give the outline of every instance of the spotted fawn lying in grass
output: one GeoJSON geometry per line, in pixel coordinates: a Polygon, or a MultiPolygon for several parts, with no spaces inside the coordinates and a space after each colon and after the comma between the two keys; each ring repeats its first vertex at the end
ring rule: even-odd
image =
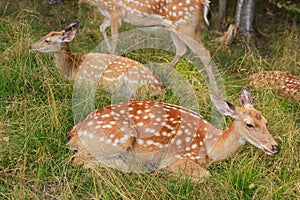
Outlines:
{"type": "Polygon", "coordinates": [[[254,74],[249,77],[250,81],[250,85],[256,88],[265,89],[269,89],[278,93],[286,97],[295,99],[300,100],[300,77],[294,76],[288,73],[279,71],[264,71],[254,74]]]}
{"type": "Polygon", "coordinates": [[[248,90],[243,88],[240,94],[240,102],[243,107],[237,107],[217,97],[211,95],[211,99],[217,108],[223,115],[232,117],[234,120],[228,128],[224,130],[220,130],[214,127],[200,115],[194,112],[178,106],[159,102],[133,100],[128,102],[119,103],[99,109],[91,113],[85,120],[73,127],[69,134],[68,146],[77,153],[73,157],[73,163],[87,168],[98,166],[106,166],[127,172],[153,172],[159,169],[165,168],[169,171],[177,174],[181,172],[196,178],[207,177],[210,173],[199,165],[225,159],[233,154],[248,141],[269,155],[273,155],[279,152],[280,147],[274,140],[267,128],[267,120],[253,106],[253,98],[251,94],[248,90]]]}

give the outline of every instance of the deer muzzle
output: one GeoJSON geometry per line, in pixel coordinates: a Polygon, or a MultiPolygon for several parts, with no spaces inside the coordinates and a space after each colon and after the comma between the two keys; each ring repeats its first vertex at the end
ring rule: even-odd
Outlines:
{"type": "Polygon", "coordinates": [[[269,155],[273,155],[277,154],[280,150],[281,149],[279,145],[275,144],[276,145],[272,145],[271,148],[272,149],[269,149],[264,146],[262,146],[262,150],[267,154],[269,155]]]}

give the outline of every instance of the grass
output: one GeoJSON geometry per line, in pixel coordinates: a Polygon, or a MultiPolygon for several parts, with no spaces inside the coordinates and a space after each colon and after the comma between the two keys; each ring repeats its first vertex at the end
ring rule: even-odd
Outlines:
{"type": "MultiPolygon", "coordinates": [[[[0,66],[0,199],[299,199],[300,193],[300,101],[288,100],[270,91],[251,90],[255,98],[255,106],[269,120],[269,129],[282,148],[281,152],[275,156],[268,156],[256,148],[248,144],[230,159],[207,166],[212,175],[210,179],[196,182],[184,177],[175,177],[165,173],[145,174],[128,174],[106,168],[91,170],[79,169],[70,164],[69,159],[72,154],[65,145],[68,131],[73,127],[72,100],[73,83],[68,81],[59,73],[51,56],[42,54],[30,54],[28,50],[29,45],[50,31],[62,29],[71,22],[77,19],[81,21],[80,30],[72,44],[73,51],[79,54],[90,52],[103,39],[98,28],[103,19],[96,9],[83,1],[66,1],[63,5],[55,7],[48,5],[46,1],[9,1],[5,0],[0,2],[0,51],[1,55],[0,66]]],[[[262,8],[258,8],[258,16],[261,20],[258,29],[266,35],[260,38],[263,48],[258,51],[245,51],[246,47],[245,43],[236,43],[229,47],[221,46],[211,41],[217,37],[212,30],[204,30],[201,36],[205,45],[209,48],[222,76],[226,91],[227,99],[237,105],[239,89],[248,86],[247,76],[261,70],[284,70],[300,77],[299,16],[280,10],[273,15],[265,15],[262,8]]],[[[206,84],[193,66],[183,59],[176,68],[196,94],[198,102],[198,112],[209,119],[211,105],[206,84]]],[[[138,51],[127,54],[127,56],[144,63],[170,61],[174,56],[169,54],[148,52],[142,53],[138,51]]],[[[97,107],[103,107],[110,104],[110,95],[100,91],[97,95],[97,107]]],[[[170,92],[162,101],[177,103],[178,99],[170,92]]],[[[130,30],[132,26],[123,25],[121,31],[130,30]]]]}

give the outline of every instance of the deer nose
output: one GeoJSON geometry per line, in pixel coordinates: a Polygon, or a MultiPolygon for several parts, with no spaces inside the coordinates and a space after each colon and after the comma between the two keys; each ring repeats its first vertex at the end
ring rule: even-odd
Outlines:
{"type": "Polygon", "coordinates": [[[281,149],[279,145],[272,145],[272,150],[274,153],[278,153],[280,150],[281,149]]]}

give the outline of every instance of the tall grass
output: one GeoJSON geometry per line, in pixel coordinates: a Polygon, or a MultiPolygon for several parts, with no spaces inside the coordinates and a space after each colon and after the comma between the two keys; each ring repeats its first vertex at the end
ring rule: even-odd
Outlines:
{"type": "MultiPolygon", "coordinates": [[[[255,98],[255,106],[269,120],[269,129],[282,148],[281,152],[274,156],[268,156],[256,148],[248,144],[237,154],[227,160],[206,166],[213,176],[209,179],[197,182],[185,177],[176,177],[165,172],[150,174],[128,174],[105,168],[90,170],[76,168],[70,164],[69,159],[72,154],[65,146],[67,133],[73,125],[72,104],[73,83],[66,80],[58,71],[52,56],[41,54],[30,54],[28,48],[30,44],[52,30],[59,30],[78,18],[81,22],[80,30],[72,44],[72,50],[78,54],[89,53],[102,39],[98,26],[103,19],[96,8],[82,1],[66,1],[63,5],[53,7],[46,2],[37,0],[11,1],[0,1],[0,50],[1,54],[0,65],[0,199],[300,199],[300,107],[299,102],[287,100],[269,91],[252,90],[255,98]]],[[[201,36],[206,46],[210,48],[215,62],[222,75],[226,90],[228,100],[238,105],[238,93],[241,88],[248,86],[247,75],[262,70],[283,70],[300,76],[300,62],[299,23],[292,21],[298,17],[285,15],[279,16],[264,15],[259,29],[268,35],[261,39],[264,48],[259,51],[245,51],[237,44],[230,47],[220,47],[211,42],[215,35],[210,31],[204,30],[201,36]]],[[[199,112],[209,119],[211,105],[206,84],[193,67],[183,59],[176,68],[189,82],[199,100],[199,112]]],[[[173,56],[166,53],[153,54],[141,53],[137,51],[127,55],[141,62],[171,61],[173,56]]],[[[99,92],[98,107],[109,105],[109,94],[99,92]]],[[[171,94],[161,101],[176,103],[171,94]]],[[[133,27],[124,25],[122,31],[133,27]]]]}

